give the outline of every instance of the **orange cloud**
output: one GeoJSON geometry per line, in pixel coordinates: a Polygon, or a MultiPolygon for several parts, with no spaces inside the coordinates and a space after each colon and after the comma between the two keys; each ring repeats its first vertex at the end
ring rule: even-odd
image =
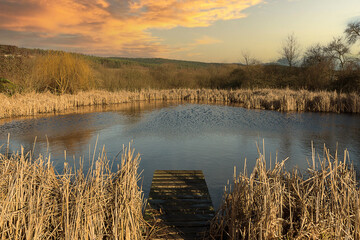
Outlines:
{"type": "Polygon", "coordinates": [[[201,37],[203,38],[196,39],[196,40],[194,44],[195,45],[208,45],[212,44],[221,43],[222,41],[217,39],[206,36],[201,37]]]}
{"type": "MultiPolygon", "coordinates": [[[[17,36],[25,43],[34,42],[60,48],[72,48],[86,53],[110,55],[142,55],[146,54],[155,56],[171,51],[162,41],[149,33],[149,29],[157,28],[164,29],[170,29],[178,26],[189,27],[206,27],[218,20],[236,19],[244,17],[243,10],[253,5],[258,4],[264,0],[139,0],[135,2],[128,0],[33,0],[1,0],[0,5],[0,33],[17,36]]],[[[218,42],[218,40],[207,37],[197,40],[195,44],[212,44],[218,42]]]]}

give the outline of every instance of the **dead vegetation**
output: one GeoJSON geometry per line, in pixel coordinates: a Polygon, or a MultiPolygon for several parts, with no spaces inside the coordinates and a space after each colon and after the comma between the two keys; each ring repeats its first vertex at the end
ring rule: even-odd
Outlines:
{"type": "Polygon", "coordinates": [[[35,93],[17,94],[10,96],[4,94],[0,94],[0,118],[4,118],[18,116],[32,116],[44,113],[58,113],[84,106],[90,106],[116,104],[137,101],[146,101],[159,100],[163,101],[172,100],[182,100],[225,103],[236,103],[246,108],[255,109],[264,109],[280,111],[310,111],[315,112],[360,113],[360,96],[356,93],[321,92],[312,92],[304,90],[297,91],[286,89],[281,90],[267,89],[222,90],[200,89],[196,90],[192,89],[175,89],[173,90],[151,90],[110,92],[97,90],[82,92],[75,94],[67,94],[57,95],[49,92],[43,93],[35,93]]]}
{"type": "MultiPolygon", "coordinates": [[[[145,221],[143,215],[144,201],[141,189],[138,185],[139,177],[138,169],[140,159],[130,147],[123,149],[120,163],[116,171],[111,171],[112,167],[103,148],[97,159],[93,158],[90,169],[85,175],[82,168],[83,159],[80,159],[80,166],[77,170],[71,168],[66,160],[62,174],[56,173],[50,159],[50,155],[46,157],[40,156],[34,159],[30,152],[26,154],[22,151],[10,155],[6,153],[0,155],[0,239],[150,239],[154,236],[162,235],[166,238],[167,227],[151,219],[145,221]]],[[[275,161],[274,167],[265,160],[265,155],[260,152],[254,170],[248,175],[245,163],[244,171],[237,175],[235,169],[233,182],[225,190],[223,201],[210,226],[210,239],[360,239],[360,193],[353,166],[349,161],[348,151],[344,150],[344,159],[340,160],[336,151],[333,157],[325,147],[323,157],[316,156],[314,148],[308,170],[303,176],[296,168],[289,172],[284,168],[286,160],[279,162],[275,161]]]]}
{"type": "Polygon", "coordinates": [[[290,172],[284,169],[285,161],[278,162],[272,167],[267,167],[264,155],[260,153],[255,167],[249,176],[245,170],[238,175],[234,174],[233,184],[225,190],[222,206],[218,211],[211,225],[211,239],[360,239],[360,214],[359,189],[354,170],[348,159],[348,152],[344,151],[344,160],[340,161],[337,152],[331,157],[329,150],[325,148],[323,157],[316,156],[313,149],[311,162],[305,177],[299,171],[295,169],[290,172]]]}
{"type": "Polygon", "coordinates": [[[139,176],[138,169],[140,159],[130,147],[123,149],[120,164],[115,172],[111,172],[111,166],[103,150],[97,160],[93,159],[92,166],[85,176],[82,169],[71,169],[65,160],[64,167],[64,172],[60,174],[56,173],[49,157],[40,156],[36,159],[29,153],[20,152],[9,156],[0,154],[0,239],[138,239],[142,239],[146,227],[142,216],[143,200],[142,192],[138,185],[139,176]]]}

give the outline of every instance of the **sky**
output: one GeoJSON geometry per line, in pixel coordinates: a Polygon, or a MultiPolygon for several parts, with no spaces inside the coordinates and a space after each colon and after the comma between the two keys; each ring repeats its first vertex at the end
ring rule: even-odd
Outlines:
{"type": "Polygon", "coordinates": [[[360,0],[0,0],[0,44],[15,45],[21,47],[62,50],[100,56],[137,57],[156,57],[185,60],[228,63],[241,62],[244,52],[263,62],[269,62],[279,60],[281,46],[289,34],[294,34],[303,52],[308,47],[317,43],[326,44],[335,37],[342,36],[347,24],[354,21],[360,21],[360,0]]]}

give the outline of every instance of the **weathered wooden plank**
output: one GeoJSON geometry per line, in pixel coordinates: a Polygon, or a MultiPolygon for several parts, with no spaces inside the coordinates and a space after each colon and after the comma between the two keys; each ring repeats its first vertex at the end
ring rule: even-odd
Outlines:
{"type": "Polygon", "coordinates": [[[178,195],[179,197],[179,199],[181,199],[180,195],[188,195],[205,196],[209,196],[209,194],[203,190],[181,189],[175,190],[166,189],[162,190],[151,190],[150,194],[153,195],[178,195]]]}
{"type": "Polygon", "coordinates": [[[201,170],[156,170],[154,174],[148,202],[148,207],[145,212],[152,212],[151,208],[158,211],[160,215],[158,216],[170,229],[176,231],[173,233],[163,238],[168,239],[177,239],[178,236],[182,236],[185,239],[195,239],[200,236],[204,236],[204,233],[208,231],[209,222],[214,216],[214,210],[208,190],[204,176],[201,170]]]}
{"type": "MultiPolygon", "coordinates": [[[[212,204],[211,200],[205,199],[181,199],[177,200],[171,200],[171,202],[178,203],[185,203],[183,204],[190,203],[202,203],[212,205],[212,204]]],[[[152,204],[159,204],[169,202],[169,200],[163,199],[149,199],[148,202],[152,204]]]]}
{"type": "Polygon", "coordinates": [[[173,189],[178,188],[183,188],[200,189],[206,189],[207,191],[207,186],[198,182],[199,183],[189,184],[181,184],[163,183],[159,184],[157,183],[153,183],[151,186],[151,188],[169,188],[173,189]]]}
{"type": "Polygon", "coordinates": [[[188,192],[192,194],[192,193],[197,194],[197,193],[199,194],[208,195],[208,191],[207,193],[206,189],[199,189],[193,188],[195,189],[187,188],[172,188],[174,189],[168,188],[153,188],[155,189],[151,189],[150,194],[167,194],[169,193],[180,194],[188,192]]]}
{"type": "Polygon", "coordinates": [[[200,192],[192,192],[188,191],[190,192],[177,192],[179,193],[171,192],[151,192],[152,196],[150,199],[173,199],[177,200],[184,199],[205,199],[210,200],[210,196],[208,194],[204,194],[200,192]]]}
{"type": "Polygon", "coordinates": [[[178,173],[173,173],[175,174],[167,173],[163,173],[159,174],[154,174],[153,177],[156,178],[169,177],[180,178],[185,177],[183,178],[190,177],[202,179],[205,176],[202,174],[194,174],[178,173]]]}
{"type": "Polygon", "coordinates": [[[154,173],[154,175],[164,173],[168,173],[172,174],[177,173],[194,174],[199,174],[203,175],[203,174],[202,170],[155,170],[154,173]]]}
{"type": "MultiPolygon", "coordinates": [[[[181,215],[185,215],[183,216],[189,215],[193,215],[200,214],[210,216],[215,211],[212,209],[183,209],[169,208],[171,209],[162,210],[161,208],[161,211],[162,215],[166,215],[170,213],[181,215]]],[[[158,218],[165,218],[167,217],[158,216],[158,218]]],[[[155,208],[157,207],[153,208],[160,211],[160,208],[155,208]]]]}
{"type": "Polygon", "coordinates": [[[189,174],[191,175],[160,175],[154,176],[154,180],[170,179],[177,180],[205,180],[203,175],[196,176],[189,174]]]}
{"type": "Polygon", "coordinates": [[[165,212],[176,212],[174,211],[181,212],[194,212],[195,215],[196,213],[197,212],[210,211],[210,212],[214,210],[212,206],[183,206],[159,205],[153,205],[152,208],[155,209],[162,209],[164,213],[165,212]]]}
{"type": "Polygon", "coordinates": [[[190,221],[207,221],[207,223],[210,219],[211,221],[211,217],[207,215],[201,214],[183,214],[171,215],[167,214],[161,217],[161,218],[166,221],[171,222],[190,221]]]}
{"type": "Polygon", "coordinates": [[[178,227],[200,227],[209,226],[209,222],[207,221],[181,221],[177,222],[167,222],[169,226],[178,227]]]}
{"type": "Polygon", "coordinates": [[[150,193],[164,193],[164,194],[168,193],[172,193],[177,194],[185,193],[187,192],[196,194],[197,193],[203,194],[207,194],[209,193],[205,190],[207,189],[185,188],[153,188],[155,189],[151,189],[150,193]]]}
{"type": "Polygon", "coordinates": [[[172,191],[169,192],[165,191],[151,191],[151,193],[153,199],[156,195],[158,199],[165,199],[160,197],[163,196],[167,196],[174,199],[187,199],[191,198],[190,196],[208,199],[211,197],[206,193],[197,191],[176,191],[178,192],[172,191]]]}
{"type": "Polygon", "coordinates": [[[190,175],[188,176],[157,176],[153,178],[153,181],[169,181],[173,180],[178,181],[188,181],[192,180],[197,181],[202,180],[202,181],[206,180],[202,177],[195,177],[190,175]]]}
{"type": "Polygon", "coordinates": [[[152,184],[160,185],[164,184],[173,185],[187,185],[202,184],[200,185],[204,184],[198,181],[200,180],[196,179],[191,179],[185,180],[187,179],[182,179],[172,180],[174,179],[161,180],[153,179],[152,184]]]}
{"type": "Polygon", "coordinates": [[[205,186],[201,186],[197,185],[193,186],[175,185],[152,185],[152,190],[167,190],[172,189],[174,191],[190,189],[195,190],[202,190],[207,192],[207,188],[205,186]]]}
{"type": "Polygon", "coordinates": [[[158,195],[174,195],[172,196],[178,195],[178,199],[181,199],[183,194],[185,197],[186,195],[203,196],[209,196],[208,193],[204,192],[205,191],[189,190],[179,190],[175,191],[167,190],[153,190],[149,193],[153,196],[158,195]]]}
{"type": "Polygon", "coordinates": [[[160,186],[156,186],[151,189],[152,192],[164,192],[164,193],[168,192],[172,192],[177,193],[189,191],[190,192],[200,192],[207,193],[206,188],[202,187],[185,187],[179,186],[181,187],[170,187],[164,186],[158,187],[160,186]]]}
{"type": "Polygon", "coordinates": [[[195,172],[189,171],[191,172],[185,171],[167,171],[159,172],[155,171],[154,174],[154,176],[159,175],[165,174],[166,175],[188,175],[201,176],[204,174],[200,171],[201,172],[195,172]]]}
{"type": "Polygon", "coordinates": [[[212,209],[212,207],[208,204],[186,204],[180,205],[174,204],[170,202],[166,202],[168,203],[158,204],[152,204],[153,208],[156,207],[163,208],[167,209],[173,207],[180,207],[184,209],[212,209]]]}
{"type": "Polygon", "coordinates": [[[167,194],[161,195],[163,194],[156,195],[158,194],[153,194],[151,198],[150,196],[149,199],[176,199],[174,200],[183,199],[210,199],[208,195],[189,195],[191,194],[185,195],[179,195],[167,194]]]}
{"type": "Polygon", "coordinates": [[[201,194],[197,193],[190,193],[174,194],[170,193],[164,194],[165,193],[155,194],[156,193],[152,194],[152,198],[150,198],[150,200],[154,199],[169,200],[183,200],[181,199],[188,200],[211,200],[210,196],[208,195],[201,194]]]}
{"type": "Polygon", "coordinates": [[[159,175],[154,175],[153,178],[154,179],[172,178],[175,179],[183,179],[181,178],[186,179],[190,178],[197,179],[202,179],[203,181],[204,177],[203,175],[184,174],[161,174],[159,175]]]}
{"type": "Polygon", "coordinates": [[[193,181],[206,180],[199,177],[194,177],[188,176],[175,178],[170,176],[168,177],[159,177],[153,178],[153,181],[188,181],[195,180],[193,181]]]}
{"type": "MultiPolygon", "coordinates": [[[[170,184],[179,185],[183,184],[187,185],[200,184],[204,184],[198,179],[175,179],[175,181],[172,177],[172,179],[168,179],[162,180],[154,179],[152,183],[153,184],[170,184]]],[[[203,179],[202,181],[204,181],[203,179]]]]}
{"type": "Polygon", "coordinates": [[[211,204],[207,202],[195,202],[197,201],[189,202],[182,202],[182,203],[178,201],[170,200],[169,201],[158,203],[151,202],[149,201],[150,204],[156,206],[154,205],[163,206],[185,206],[183,207],[192,206],[194,207],[199,206],[197,207],[206,206],[211,206],[211,204]]]}
{"type": "Polygon", "coordinates": [[[173,182],[167,181],[169,182],[153,182],[151,187],[162,186],[171,186],[178,187],[176,186],[193,187],[200,187],[205,188],[204,184],[198,181],[196,182],[173,182]]]}

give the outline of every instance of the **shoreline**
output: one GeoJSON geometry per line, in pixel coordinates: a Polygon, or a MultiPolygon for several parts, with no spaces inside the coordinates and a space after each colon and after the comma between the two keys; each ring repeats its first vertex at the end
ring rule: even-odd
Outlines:
{"type": "Polygon", "coordinates": [[[248,89],[230,90],[202,89],[171,89],[169,90],[157,90],[123,91],[112,92],[101,90],[94,90],[72,94],[56,95],[48,92],[44,93],[34,93],[16,94],[12,96],[7,96],[0,93],[0,119],[24,116],[34,116],[46,113],[60,113],[86,106],[93,106],[108,105],[141,101],[152,101],[156,100],[165,101],[171,100],[184,101],[203,101],[211,103],[236,103],[247,109],[255,109],[272,110],[284,112],[323,112],[346,113],[360,113],[360,96],[356,93],[348,93],[350,94],[323,91],[313,92],[305,90],[296,91],[287,89],[256,89],[252,90],[248,89]]]}

